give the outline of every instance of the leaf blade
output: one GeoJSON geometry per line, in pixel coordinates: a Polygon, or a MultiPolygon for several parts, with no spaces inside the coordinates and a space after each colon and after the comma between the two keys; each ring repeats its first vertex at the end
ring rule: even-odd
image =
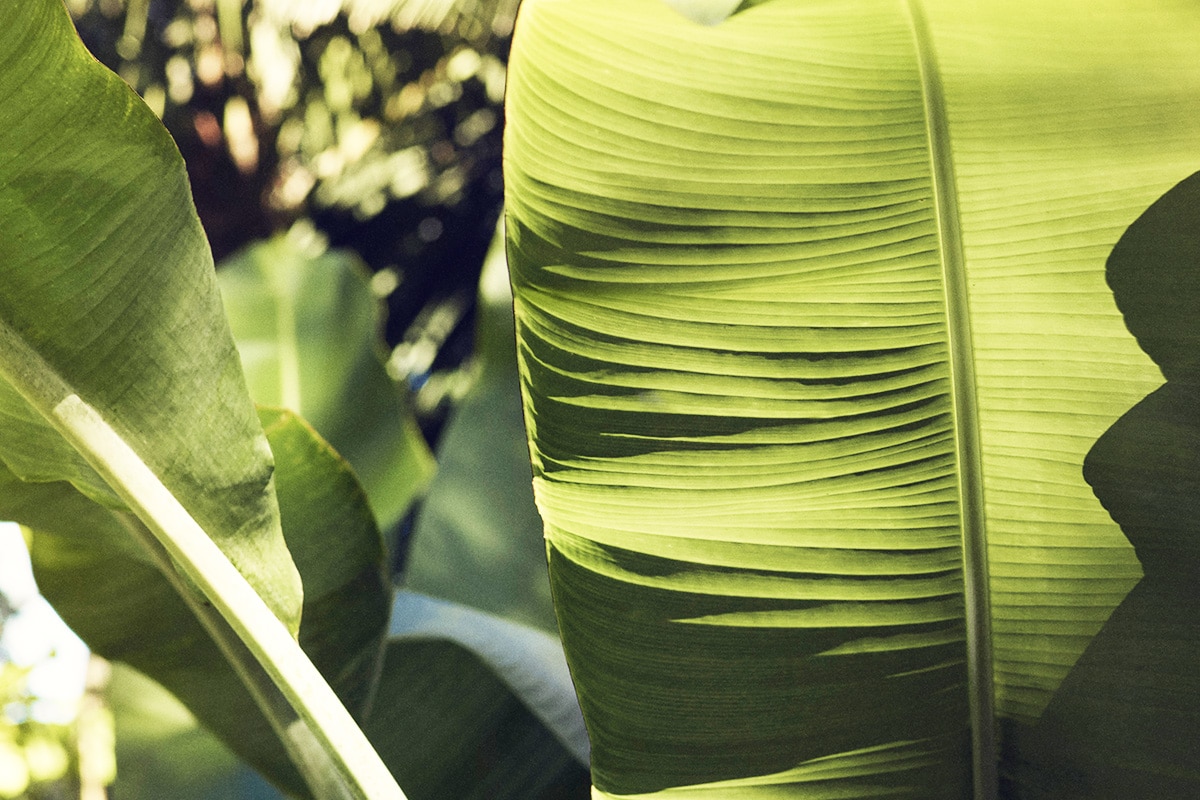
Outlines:
{"type": "MultiPolygon", "coordinates": [[[[641,794],[768,773],[898,740],[909,750],[892,767],[899,797],[961,796],[966,728],[961,552],[941,269],[935,220],[922,199],[931,185],[921,85],[907,19],[882,3],[847,8],[767,2],[705,29],[635,5],[534,4],[526,5],[510,70],[508,161],[510,263],[517,294],[518,335],[539,507],[546,522],[556,607],[594,745],[593,778],[600,793],[641,794]],[[687,57],[695,51],[714,54],[712,65],[687,57]]],[[[797,775],[781,791],[802,791],[797,775]]]]}
{"type": "Polygon", "coordinates": [[[1074,631],[1046,624],[1023,632],[1004,621],[996,634],[999,713],[1021,719],[1035,718],[1099,624],[1087,621],[1090,604],[1071,600],[1086,594],[1122,597],[1141,574],[1130,548],[1094,499],[1079,472],[1084,453],[1111,421],[1160,379],[1151,363],[1139,354],[1115,311],[1100,265],[1122,229],[1160,191],[1186,173],[1197,146],[1184,101],[1196,79],[1194,64],[1180,53],[1196,21],[1165,7],[1143,16],[1109,3],[1099,15],[1068,3],[1051,10],[1035,6],[969,18],[948,5],[930,5],[930,20],[943,30],[940,61],[945,74],[951,128],[959,133],[957,167],[968,256],[972,263],[972,306],[985,455],[984,466],[991,527],[992,601],[1001,617],[1011,619],[1033,594],[1049,595],[1061,614],[1081,614],[1074,631]],[[1112,554],[1104,571],[1084,562],[1047,572],[1021,556],[1031,547],[1112,554]],[[1008,164],[973,143],[984,129],[1005,142],[1008,164]],[[1107,377],[1102,393],[1079,388],[1088,374],[1107,377]],[[1045,37],[1043,25],[1076,32],[1070,37],[1045,37]],[[1014,371],[1014,355],[1023,351],[1022,375],[1014,371]],[[1028,498],[1031,482],[1045,488],[1028,498]],[[1180,87],[1170,100],[1163,86],[1180,87]]]}
{"type": "MultiPolygon", "coordinates": [[[[0,260],[4,265],[0,315],[6,338],[2,370],[46,417],[65,398],[77,394],[111,424],[248,575],[276,613],[295,628],[300,600],[298,578],[284,548],[271,483],[270,453],[249,403],[217,297],[208,248],[193,208],[179,153],[152,114],[116,76],[99,66],[84,49],[59,3],[38,2],[7,10],[0,50],[9,56],[3,88],[7,123],[0,171],[5,228],[0,240],[0,260]]],[[[72,451],[56,447],[54,461],[41,463],[42,478],[70,478],[95,497],[112,493],[72,451]]],[[[3,393],[11,412],[32,420],[11,390],[3,393]]],[[[23,449],[6,428],[2,458],[23,449]]],[[[20,472],[26,461],[18,458],[9,464],[20,472]]]]}
{"type": "MultiPolygon", "coordinates": [[[[85,499],[66,483],[27,484],[0,473],[3,512],[34,529],[32,554],[39,585],[68,623],[102,656],[127,662],[169,687],[238,754],[295,794],[303,792],[305,786],[229,660],[228,648],[240,646],[234,638],[214,647],[213,632],[201,623],[151,557],[141,550],[126,528],[140,524],[127,512],[106,509],[85,499]]],[[[264,410],[264,422],[278,451],[280,489],[289,541],[306,582],[305,622],[300,631],[301,644],[351,708],[361,712],[369,698],[387,618],[388,598],[378,532],[351,472],[308,427],[291,414],[264,410]],[[331,552],[323,545],[334,519],[343,544],[331,552]]],[[[251,656],[239,650],[243,669],[257,675],[251,656]]],[[[268,680],[261,690],[272,691],[268,680]]]]}
{"type": "Polygon", "coordinates": [[[434,462],[396,383],[387,376],[381,357],[382,307],[369,288],[365,266],[348,251],[326,250],[320,244],[305,243],[300,231],[255,244],[223,262],[217,275],[252,397],[261,405],[286,407],[301,415],[355,468],[385,533],[396,526],[434,473],[434,462]]]}
{"type": "MultiPolygon", "coordinates": [[[[924,2],[926,80],[880,38],[896,8],[882,3],[750,3],[711,32],[667,23],[650,11],[611,5],[600,11],[534,1],[519,26],[509,98],[509,235],[537,489],[557,569],[582,568],[554,581],[566,614],[564,637],[577,656],[590,724],[612,731],[640,723],[632,707],[654,691],[612,677],[632,664],[651,671],[636,646],[609,660],[594,655],[596,637],[615,635],[604,613],[657,618],[671,591],[690,589],[708,602],[774,596],[806,601],[834,586],[851,602],[855,588],[828,578],[853,562],[815,554],[851,541],[842,525],[856,516],[895,551],[919,541],[900,528],[937,519],[933,492],[908,492],[879,467],[924,452],[930,458],[913,474],[949,492],[977,480],[964,505],[976,519],[965,533],[979,554],[985,517],[997,705],[1006,746],[1005,777],[1033,793],[1058,768],[1102,791],[1178,794],[1192,777],[1188,757],[1151,758],[1153,736],[1131,757],[1106,733],[1096,740],[1132,771],[1120,776],[1093,753],[1072,767],[1058,736],[1028,729],[1053,695],[1060,730],[1116,730],[1101,708],[1135,717],[1134,702],[1090,697],[1090,721],[1062,726],[1064,706],[1088,679],[1110,685],[1129,653],[1150,645],[1129,627],[1135,607],[1182,664],[1195,649],[1176,622],[1147,616],[1172,605],[1143,582],[1133,553],[1084,480],[1084,453],[1119,415],[1159,380],[1118,318],[1100,266],[1124,226],[1161,192],[1195,169],[1200,66],[1191,47],[1200,20],[1182,4],[1165,3],[1145,12],[1126,4],[993,7],[983,14],[954,2],[924,2]],[[920,406],[896,403],[917,385],[911,400],[958,402],[960,422],[978,412],[978,457],[954,459],[946,428],[906,441],[883,435],[878,419],[892,413],[900,431],[921,423],[920,406]],[[958,210],[942,212],[940,229],[915,233],[938,194],[917,173],[916,116],[925,117],[926,160],[958,210]],[[794,49],[778,57],[761,31],[755,53],[740,53],[738,38],[768,19],[778,31],[795,24],[794,49]],[[900,261],[936,251],[959,288],[938,277],[905,283],[900,261]],[[913,372],[862,397],[844,388],[872,374],[913,372]],[[877,448],[868,470],[839,478],[834,461],[877,448]],[[771,555],[790,543],[798,548],[777,562],[806,567],[816,575],[771,575],[771,555]],[[778,448],[715,463],[710,452],[765,444],[778,448]],[[787,213],[795,197],[828,204],[823,217],[787,213]],[[851,18],[860,23],[820,54],[810,47],[851,18]],[[796,462],[811,468],[812,492],[790,490],[796,462]],[[825,347],[819,370],[788,358],[825,347]],[[580,56],[568,58],[552,39],[566,32],[580,56]],[[844,124],[873,100],[874,121],[844,124]],[[834,446],[858,432],[874,437],[861,447],[834,446]],[[938,328],[945,311],[972,324],[938,328]],[[947,241],[962,224],[962,259],[947,241]],[[945,102],[930,102],[936,68],[945,102]],[[780,112],[792,96],[802,97],[790,118],[780,112]],[[803,149],[803,170],[786,159],[803,149]],[[872,54],[849,53],[872,40],[872,54]]],[[[765,629],[817,627],[828,608],[736,608],[681,611],[676,621],[765,629]]],[[[627,794],[639,780],[707,786],[707,776],[635,759],[617,737],[596,742],[633,786],[598,771],[597,790],[627,794]]],[[[1173,389],[1140,403],[1101,444],[1130,440],[1127,417],[1159,417],[1173,389]]],[[[830,652],[866,652],[929,637],[905,635],[847,641],[830,652]]],[[[1179,674],[1148,664],[1178,706],[1192,703],[1179,674]]],[[[638,741],[691,736],[698,719],[639,733],[638,741]]],[[[912,575],[912,562],[892,554],[869,574],[912,575]]],[[[830,711],[821,721],[867,712],[796,700],[796,709],[830,711]]],[[[976,557],[973,598],[982,608],[983,559],[976,557]]],[[[898,778],[894,790],[923,798],[930,791],[898,778]]],[[[992,793],[985,754],[976,791],[992,793]]],[[[1173,450],[1186,452],[1191,433],[1180,433],[1173,450]]],[[[957,531],[944,512],[944,546],[957,531]]],[[[896,600],[863,588],[859,599],[896,600]]],[[[855,625],[853,608],[838,623],[855,625]]]]}

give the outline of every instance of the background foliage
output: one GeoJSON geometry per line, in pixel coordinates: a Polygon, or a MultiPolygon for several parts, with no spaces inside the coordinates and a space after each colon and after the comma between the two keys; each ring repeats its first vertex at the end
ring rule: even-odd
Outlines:
{"type": "MultiPolygon", "coordinates": [[[[480,428],[493,400],[474,413],[450,415],[460,398],[483,396],[499,371],[508,390],[515,392],[515,368],[494,357],[490,368],[472,358],[477,336],[475,312],[479,274],[501,205],[500,138],[507,47],[516,5],[514,0],[438,2],[165,2],[161,0],[82,0],[67,3],[88,49],[135,88],[162,119],[184,155],[197,207],[219,266],[222,288],[244,361],[263,309],[280,296],[256,284],[255,272],[280,261],[319,261],[303,297],[348,297],[344,274],[365,275],[386,316],[360,306],[317,310],[368,324],[348,336],[349,352],[379,351],[388,369],[376,375],[367,361],[332,366],[328,392],[304,412],[350,459],[371,495],[378,521],[390,530],[394,576],[399,580],[416,514],[409,498],[427,482],[419,452],[398,432],[405,456],[371,465],[359,431],[340,429],[336,406],[377,400],[381,381],[400,382],[401,407],[378,408],[383,418],[414,413],[428,444],[437,447],[445,424],[480,428]],[[373,479],[401,499],[381,508],[373,479]],[[362,387],[359,396],[336,394],[347,386],[362,387]],[[406,486],[393,485],[403,466],[406,486]]],[[[119,664],[105,685],[117,727],[117,754],[123,766],[112,796],[275,797],[275,790],[241,766],[171,696],[119,664]]],[[[586,792],[586,775],[498,679],[468,652],[437,644],[390,649],[385,672],[428,693],[475,694],[464,710],[492,709],[459,744],[486,759],[460,774],[456,797],[488,776],[514,747],[525,747],[522,762],[535,772],[506,778],[540,782],[539,797],[576,797],[586,792]],[[459,689],[426,673],[440,668],[461,676],[459,689]]],[[[482,490],[480,510],[497,509],[503,519],[476,526],[458,552],[487,573],[486,555],[470,556],[478,547],[497,549],[496,534],[522,533],[527,543],[540,543],[516,405],[508,404],[501,432],[490,431],[516,492],[481,486],[476,463],[457,469],[459,488],[433,490],[447,508],[461,488],[482,490]]],[[[553,630],[544,570],[540,545],[509,561],[533,586],[531,603],[517,586],[501,602],[474,573],[475,604],[553,630]]],[[[402,759],[445,748],[432,735],[421,742],[387,741],[397,728],[389,724],[376,745],[402,759]]],[[[28,797],[76,795],[76,788],[36,769],[28,797]]],[[[502,295],[488,329],[511,331],[502,295]]],[[[441,530],[419,539],[435,550],[458,529],[439,525],[441,530]]],[[[461,435],[445,463],[461,462],[472,437],[461,435]]],[[[445,597],[447,580],[435,578],[418,587],[445,597]]],[[[417,573],[436,571],[437,555],[414,561],[417,573]]],[[[417,786],[415,798],[446,789],[444,785],[417,786]]],[[[30,721],[13,741],[34,741],[30,721]]],[[[58,740],[69,743],[73,730],[62,729],[58,740]]],[[[423,766],[409,781],[429,779],[423,766]]]]}
{"type": "Polygon", "coordinates": [[[378,277],[374,287],[389,305],[384,337],[392,348],[391,371],[414,387],[419,418],[433,439],[461,385],[452,372],[472,350],[475,286],[501,204],[500,144],[505,67],[517,0],[422,0],[293,2],[289,0],[73,0],[69,4],[83,40],[96,57],[127,80],[160,115],[185,157],[199,213],[218,262],[247,244],[306,219],[327,236],[331,246],[352,249],[378,277]]]}

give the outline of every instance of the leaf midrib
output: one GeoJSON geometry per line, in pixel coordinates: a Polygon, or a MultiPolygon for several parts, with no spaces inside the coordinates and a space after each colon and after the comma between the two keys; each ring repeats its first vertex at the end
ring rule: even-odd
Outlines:
{"type": "Polygon", "coordinates": [[[280,392],[280,406],[298,413],[303,413],[302,404],[297,306],[297,289],[295,276],[287,277],[279,264],[268,271],[268,285],[272,287],[276,306],[276,334],[278,349],[280,392]]]}
{"type": "Polygon", "coordinates": [[[919,0],[903,0],[910,20],[920,70],[944,291],[961,520],[967,640],[968,684],[973,760],[974,797],[978,800],[993,800],[998,790],[997,747],[994,731],[995,720],[987,560],[987,543],[979,418],[963,243],[946,104],[931,33],[919,0]]]}

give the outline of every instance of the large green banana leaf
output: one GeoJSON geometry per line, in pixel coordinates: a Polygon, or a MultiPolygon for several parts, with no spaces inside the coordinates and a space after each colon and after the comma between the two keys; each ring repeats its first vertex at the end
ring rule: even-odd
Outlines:
{"type": "MultiPolygon", "coordinates": [[[[304,783],[234,668],[155,563],[127,530],[139,521],[91,502],[67,483],[22,483],[0,468],[0,515],[30,527],[31,555],[39,587],[67,623],[101,656],[130,664],[166,686],[239,755],[296,796],[306,796],[304,783]]],[[[383,550],[378,530],[351,470],[304,421],[289,412],[265,409],[260,413],[276,460],[276,478],[286,541],[304,582],[305,605],[299,638],[306,652],[353,712],[361,715],[374,695],[390,595],[384,576],[383,550]],[[336,544],[329,536],[336,529],[336,544]]]]}
{"type": "MultiPolygon", "coordinates": [[[[255,414],[221,304],[209,250],[193,206],[182,159],[163,126],[122,80],[97,63],[80,42],[61,1],[37,0],[0,8],[0,395],[0,474],[29,483],[4,495],[3,503],[21,502],[21,493],[62,488],[71,499],[44,509],[63,517],[85,497],[112,511],[102,532],[133,534],[218,639],[226,655],[256,687],[255,697],[287,744],[293,760],[321,795],[401,797],[399,789],[335,694],[279,621],[299,630],[303,586],[282,534],[270,445],[255,414]]],[[[153,595],[130,594],[119,599],[152,611],[153,595]]],[[[95,546],[113,544],[97,531],[95,546]]]]}
{"type": "MultiPolygon", "coordinates": [[[[470,610],[405,594],[395,600],[388,626],[389,591],[384,580],[382,541],[365,498],[349,466],[302,420],[290,412],[266,409],[260,413],[276,458],[279,499],[286,539],[304,582],[305,604],[299,642],[363,725],[368,737],[411,800],[522,799],[556,787],[585,785],[572,693],[555,669],[562,657],[556,641],[545,633],[494,620],[472,619],[470,610]],[[502,661],[488,655],[490,650],[505,653],[502,661]]],[[[220,740],[294,798],[312,797],[268,723],[212,638],[149,558],[122,528],[137,524],[86,499],[66,483],[22,483],[0,468],[0,513],[33,527],[31,553],[39,586],[67,622],[98,654],[130,664],[168,688],[220,740]]],[[[141,757],[118,775],[115,791],[124,798],[158,798],[177,781],[214,766],[189,764],[190,775],[163,757],[174,748],[214,746],[185,723],[190,742],[171,741],[162,735],[178,705],[159,700],[153,708],[158,726],[155,744],[118,742],[118,752],[141,757]]],[[[187,789],[197,797],[220,797],[220,785],[187,789]]]]}
{"type": "Polygon", "coordinates": [[[510,68],[506,141],[507,222],[527,425],[560,625],[592,741],[595,796],[765,798],[1200,797],[1200,642],[1196,526],[1200,448],[1200,178],[1184,180],[1200,167],[1200,7],[1175,0],[965,2],[961,0],[771,0],[737,3],[641,0],[527,0],[519,17],[510,68]]]}
{"type": "MultiPolygon", "coordinates": [[[[39,0],[0,6],[0,463],[25,481],[69,481],[88,496],[110,506],[120,505],[118,483],[134,481],[126,465],[118,477],[97,474],[96,458],[112,458],[111,449],[78,439],[81,422],[98,417],[147,476],[163,485],[238,566],[281,619],[298,628],[301,582],[284,544],[272,479],[270,450],[249,398],[220,300],[207,243],[194,209],[181,156],[160,123],[121,79],[97,63],[80,41],[61,2],[39,0]],[[67,427],[77,431],[73,442],[63,432],[67,427]]],[[[146,484],[133,487],[144,500],[146,484]]]]}

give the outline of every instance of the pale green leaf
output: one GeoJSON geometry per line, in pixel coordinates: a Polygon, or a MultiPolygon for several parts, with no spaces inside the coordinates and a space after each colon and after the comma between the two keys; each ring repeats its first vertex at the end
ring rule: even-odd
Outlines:
{"type": "Polygon", "coordinates": [[[176,800],[280,800],[279,792],[237,758],[218,740],[198,725],[195,718],[175,697],[149,678],[119,662],[112,662],[104,688],[104,703],[113,715],[117,777],[111,792],[129,800],[155,800],[168,797],[176,800]]]}
{"type": "Polygon", "coordinates": [[[370,292],[365,266],[350,252],[327,250],[295,233],[255,244],[222,263],[218,275],[225,306],[246,374],[251,396],[262,405],[286,407],[303,417],[353,466],[367,494],[381,529],[387,531],[395,527],[433,474],[433,458],[395,383],[386,375],[381,356],[382,304],[370,292]]]}
{"type": "MultiPolygon", "coordinates": [[[[538,503],[547,528],[554,598],[592,741],[596,790],[613,796],[990,797],[997,791],[993,712],[1002,727],[1004,788],[1032,792],[1055,770],[1099,788],[1121,776],[1121,798],[1195,794],[1187,746],[1140,745],[1118,765],[1041,743],[1099,723],[1097,705],[1070,712],[1077,725],[1037,723],[1053,699],[1103,694],[1084,650],[1130,613],[1161,634],[1145,595],[1138,558],[1083,476],[1084,457],[1115,420],[1162,381],[1124,323],[1152,350],[1155,337],[1121,316],[1103,265],[1122,232],[1156,198],[1200,166],[1200,17],[1188,4],[793,1],[748,2],[718,25],[698,26],[658,3],[527,0],[510,64],[506,143],[507,218],[520,356],[538,503]]],[[[1161,737],[1175,742],[1200,713],[1176,672],[1192,645],[1175,643],[1159,672],[1180,710],[1161,737]]],[[[1194,321],[1188,256],[1161,270],[1177,289],[1146,296],[1194,321]]],[[[1104,706],[1115,734],[1151,696],[1148,685],[1104,706]]],[[[1195,346],[1191,333],[1170,345],[1176,353],[1195,346]]],[[[1154,637],[1123,640],[1143,651],[1154,637]]]]}
{"type": "Polygon", "coordinates": [[[714,25],[724,20],[741,4],[741,0],[663,0],[671,7],[686,17],[698,23],[706,25],[714,25]]]}
{"type": "Polygon", "coordinates": [[[162,125],[127,86],[90,56],[74,33],[64,6],[52,0],[7,7],[0,19],[0,91],[5,115],[0,160],[0,263],[4,264],[0,300],[0,408],[21,424],[0,428],[0,458],[16,476],[54,487],[69,486],[113,509],[171,584],[193,606],[249,683],[318,795],[403,797],[340,702],[292,638],[300,617],[301,581],[284,542],[273,484],[271,451],[251,404],[219,299],[209,251],[193,207],[182,160],[162,125]],[[38,416],[70,445],[48,447],[41,458],[32,446],[54,439],[38,416]]]}

